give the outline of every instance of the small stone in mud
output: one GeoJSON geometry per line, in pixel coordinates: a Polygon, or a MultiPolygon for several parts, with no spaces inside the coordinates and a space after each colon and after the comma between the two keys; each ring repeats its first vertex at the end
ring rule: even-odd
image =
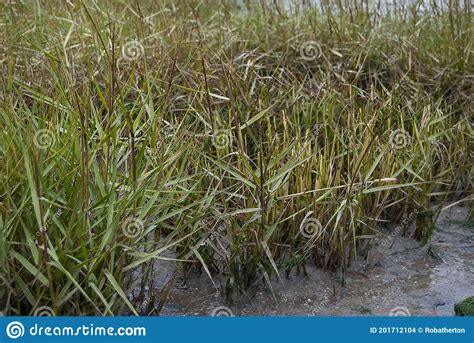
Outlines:
{"type": "Polygon", "coordinates": [[[454,305],[455,315],[458,316],[474,316],[474,296],[471,296],[458,303],[454,305]]]}

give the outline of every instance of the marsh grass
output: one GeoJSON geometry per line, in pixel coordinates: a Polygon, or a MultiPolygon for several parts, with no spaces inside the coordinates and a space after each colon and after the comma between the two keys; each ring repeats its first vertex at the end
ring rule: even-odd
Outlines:
{"type": "Polygon", "coordinates": [[[130,1],[16,1],[1,4],[1,76],[0,215],[1,304],[7,315],[31,314],[41,306],[51,307],[56,315],[79,315],[158,314],[176,278],[178,270],[163,289],[155,289],[155,261],[168,258],[171,250],[184,275],[197,269],[212,279],[220,273],[226,277],[224,292],[228,300],[261,281],[271,287],[271,278],[280,277],[280,268],[311,265],[342,272],[342,281],[358,251],[369,251],[382,220],[398,222],[410,212],[418,211],[416,238],[428,242],[437,213],[432,204],[444,204],[455,197],[472,201],[473,24],[471,7],[452,1],[443,9],[435,1],[422,12],[419,5],[397,7],[381,14],[363,3],[296,7],[291,14],[275,2],[261,3],[246,2],[242,12],[229,3],[130,1]],[[301,56],[301,45],[316,42],[316,58],[301,56]]]}

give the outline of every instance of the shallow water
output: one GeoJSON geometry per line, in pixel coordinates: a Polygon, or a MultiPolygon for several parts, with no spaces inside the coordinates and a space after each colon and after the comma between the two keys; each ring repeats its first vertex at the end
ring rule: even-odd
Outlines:
{"type": "MultiPolygon", "coordinates": [[[[399,10],[401,8],[409,8],[416,5],[417,11],[421,13],[432,6],[432,0],[381,0],[368,0],[367,3],[371,11],[376,10],[385,13],[389,11],[399,10]]],[[[280,8],[290,13],[294,13],[296,9],[301,10],[308,6],[316,8],[320,8],[321,4],[321,0],[277,0],[276,2],[280,8]]],[[[436,2],[436,8],[443,10],[449,9],[449,0],[440,0],[436,2]]],[[[245,0],[236,0],[234,4],[245,10],[245,0]]],[[[333,10],[338,11],[338,6],[336,1],[328,3],[331,4],[333,10]]],[[[459,0],[462,7],[466,4],[465,0],[459,0]]],[[[327,6],[326,2],[322,2],[327,6]]]]}
{"type": "MultiPolygon", "coordinates": [[[[287,280],[283,271],[281,282],[276,279],[272,281],[275,296],[264,286],[250,290],[247,295],[239,296],[230,308],[234,315],[262,315],[319,316],[390,315],[390,311],[398,315],[431,316],[449,316],[454,314],[453,304],[474,294],[474,229],[471,222],[467,221],[468,207],[454,207],[441,213],[437,222],[436,231],[430,243],[423,248],[417,241],[400,235],[393,238],[393,243],[386,246],[379,244],[371,252],[367,260],[361,259],[355,263],[348,272],[346,288],[340,285],[340,274],[322,271],[312,266],[307,267],[308,276],[297,275],[295,270],[287,280]],[[443,261],[431,257],[427,250],[430,244],[441,254],[443,261]]],[[[171,292],[166,305],[161,314],[174,316],[193,315],[209,315],[214,308],[225,305],[223,297],[205,274],[188,279],[185,287],[178,283],[171,292]]],[[[157,282],[157,286],[163,285],[170,277],[175,264],[161,262],[159,267],[161,276],[157,282]]],[[[219,288],[221,280],[214,279],[219,288]]],[[[386,236],[381,235],[379,242],[386,236]]]]}

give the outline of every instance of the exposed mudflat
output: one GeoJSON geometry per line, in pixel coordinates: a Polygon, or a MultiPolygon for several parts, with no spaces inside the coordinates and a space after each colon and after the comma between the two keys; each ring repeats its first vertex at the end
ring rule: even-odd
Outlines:
{"type": "MultiPolygon", "coordinates": [[[[324,272],[312,266],[307,267],[308,276],[296,275],[296,270],[292,271],[289,279],[285,278],[285,273],[281,272],[282,280],[272,280],[274,295],[264,286],[250,290],[248,294],[239,296],[230,308],[234,316],[347,316],[370,315],[400,315],[429,316],[454,316],[453,304],[474,294],[474,229],[472,221],[468,221],[468,207],[455,206],[441,213],[438,219],[434,235],[430,243],[424,246],[407,236],[397,235],[390,239],[390,244],[376,244],[367,260],[363,259],[354,263],[348,273],[346,286],[341,288],[340,273],[324,272]],[[431,245],[441,258],[432,257],[431,245]]],[[[184,284],[178,281],[172,290],[161,315],[177,316],[210,315],[214,308],[225,305],[220,289],[219,279],[215,279],[216,288],[204,273],[199,277],[192,277],[184,284]]],[[[161,276],[157,283],[158,287],[162,286],[170,276],[174,267],[174,262],[161,262],[156,273],[161,276]]],[[[381,234],[378,243],[388,235],[381,234]]]]}

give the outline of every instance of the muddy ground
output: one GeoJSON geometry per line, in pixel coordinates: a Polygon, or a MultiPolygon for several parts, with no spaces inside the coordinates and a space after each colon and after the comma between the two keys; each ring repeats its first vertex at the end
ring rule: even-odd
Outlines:
{"type": "MultiPolygon", "coordinates": [[[[263,285],[237,297],[233,305],[219,313],[224,315],[249,316],[346,316],[379,315],[446,316],[454,315],[453,305],[466,297],[474,295],[474,229],[472,220],[468,220],[468,207],[456,206],[442,212],[438,219],[434,235],[430,243],[424,246],[411,238],[400,234],[390,238],[388,231],[381,234],[367,260],[361,258],[348,271],[347,283],[345,287],[340,286],[340,273],[325,272],[312,266],[307,267],[308,276],[298,275],[293,271],[287,280],[283,271],[281,282],[276,278],[272,282],[274,295],[263,285]],[[385,239],[387,243],[387,236],[390,244],[380,244],[385,239]]],[[[205,274],[191,277],[185,283],[177,281],[160,315],[177,316],[189,316],[210,315],[216,307],[225,306],[225,301],[221,293],[219,280],[215,280],[216,287],[205,274]]],[[[158,288],[166,283],[175,267],[173,262],[159,262],[157,266],[158,288]]]]}

